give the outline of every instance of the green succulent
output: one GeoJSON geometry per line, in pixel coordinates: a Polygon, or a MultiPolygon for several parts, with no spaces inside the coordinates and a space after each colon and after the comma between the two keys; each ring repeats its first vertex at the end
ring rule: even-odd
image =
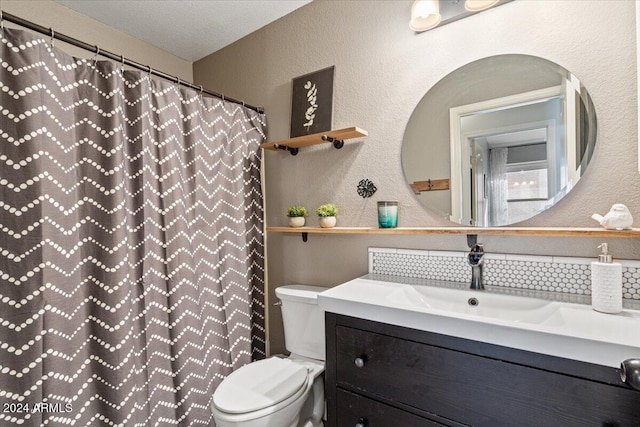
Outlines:
{"type": "Polygon", "coordinates": [[[321,217],[329,217],[334,216],[336,215],[338,211],[337,207],[333,204],[322,204],[316,211],[318,216],[321,217]]]}
{"type": "Polygon", "coordinates": [[[291,206],[287,209],[286,213],[286,217],[306,217],[307,215],[307,209],[303,206],[291,206]]]}

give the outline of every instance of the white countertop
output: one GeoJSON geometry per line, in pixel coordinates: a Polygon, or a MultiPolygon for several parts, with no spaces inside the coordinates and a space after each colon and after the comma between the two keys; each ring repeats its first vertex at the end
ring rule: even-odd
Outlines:
{"type": "Polygon", "coordinates": [[[621,314],[606,314],[594,311],[590,305],[550,300],[545,298],[562,299],[562,294],[556,296],[541,292],[523,292],[527,294],[540,296],[536,298],[507,294],[521,292],[517,290],[476,291],[464,289],[465,285],[410,279],[394,278],[390,276],[367,275],[329,289],[318,295],[319,308],[329,312],[503,346],[618,368],[623,360],[630,358],[640,358],[640,310],[626,308],[621,314]],[[467,302],[469,298],[474,298],[479,302],[477,306],[470,306],[467,302]]]}

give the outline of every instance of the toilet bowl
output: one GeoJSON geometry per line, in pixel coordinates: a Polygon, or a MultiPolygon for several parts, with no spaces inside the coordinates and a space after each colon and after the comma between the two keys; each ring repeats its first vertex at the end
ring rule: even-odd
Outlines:
{"type": "Polygon", "coordinates": [[[249,364],[231,374],[218,388],[214,394],[212,410],[217,427],[295,427],[299,426],[318,427],[323,425],[321,420],[324,410],[324,383],[321,375],[324,370],[324,363],[288,358],[274,357],[249,364]],[[320,407],[314,410],[308,406],[313,405],[313,401],[321,401],[320,407]],[[301,411],[305,405],[312,410],[301,411]]]}
{"type": "Polygon", "coordinates": [[[286,347],[291,353],[289,357],[275,356],[245,365],[225,378],[215,391],[212,403],[212,415],[218,427],[322,427],[325,406],[323,377],[325,352],[324,347],[324,313],[317,308],[317,296],[324,288],[301,285],[290,285],[277,288],[275,293],[282,302],[282,309],[286,347]]]}

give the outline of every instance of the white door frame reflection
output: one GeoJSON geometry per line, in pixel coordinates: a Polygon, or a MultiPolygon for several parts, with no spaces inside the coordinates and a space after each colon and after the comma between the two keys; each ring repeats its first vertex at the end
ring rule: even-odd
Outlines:
{"type": "Polygon", "coordinates": [[[579,115],[579,84],[565,79],[562,85],[450,108],[451,186],[451,220],[458,223],[479,226],[500,226],[522,221],[553,205],[556,199],[570,189],[580,176],[580,165],[577,152],[578,128],[576,121],[579,115]],[[508,174],[518,170],[530,170],[543,168],[547,169],[546,181],[547,191],[540,191],[528,198],[509,199],[506,180],[508,174]],[[508,164],[491,167],[496,162],[489,161],[489,153],[500,148],[511,148],[508,164]],[[515,155],[517,146],[522,151],[527,150],[529,158],[515,155]],[[540,155],[540,144],[544,144],[545,153],[540,155]]]}

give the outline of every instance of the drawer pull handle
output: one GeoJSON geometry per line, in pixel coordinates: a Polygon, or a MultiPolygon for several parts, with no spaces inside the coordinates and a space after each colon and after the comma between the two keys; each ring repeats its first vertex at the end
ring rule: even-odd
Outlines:
{"type": "Polygon", "coordinates": [[[367,425],[367,420],[365,418],[361,417],[358,421],[355,427],[366,427],[367,425]]]}
{"type": "Polygon", "coordinates": [[[357,368],[363,368],[365,364],[365,360],[364,357],[359,357],[355,359],[354,362],[357,368]]]}
{"type": "Polygon", "coordinates": [[[640,359],[627,359],[621,363],[621,370],[620,374],[621,380],[636,390],[640,390],[640,359]]]}

